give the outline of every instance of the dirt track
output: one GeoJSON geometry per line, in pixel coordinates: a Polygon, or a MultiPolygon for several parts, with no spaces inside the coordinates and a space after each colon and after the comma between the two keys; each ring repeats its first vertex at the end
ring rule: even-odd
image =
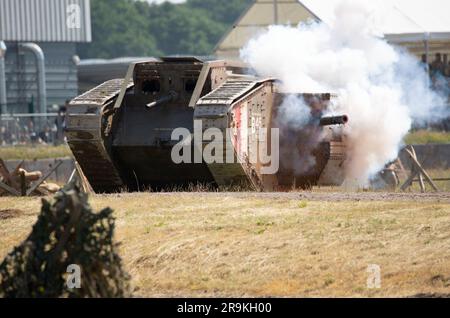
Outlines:
{"type": "Polygon", "coordinates": [[[256,195],[271,197],[283,197],[297,199],[301,199],[313,201],[417,201],[450,202],[450,193],[446,192],[434,193],[389,193],[367,192],[334,192],[330,193],[326,192],[306,192],[298,193],[292,192],[294,193],[261,193],[256,195]]]}
{"type": "MultiPolygon", "coordinates": [[[[424,193],[406,193],[372,192],[221,192],[217,193],[213,192],[199,192],[195,194],[202,198],[215,197],[222,197],[229,196],[237,198],[251,198],[284,199],[293,199],[313,201],[326,201],[330,202],[351,201],[391,201],[433,202],[450,203],[450,192],[424,193]]],[[[174,195],[186,194],[193,195],[190,193],[170,192],[172,193],[151,193],[156,196],[163,195],[171,196],[174,195]]],[[[134,194],[121,194],[121,196],[131,196],[134,194]]]]}

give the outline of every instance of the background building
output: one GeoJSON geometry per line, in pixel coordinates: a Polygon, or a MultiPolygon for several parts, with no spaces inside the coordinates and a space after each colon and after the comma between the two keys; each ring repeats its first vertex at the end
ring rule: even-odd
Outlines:
{"type": "Polygon", "coordinates": [[[79,95],[111,79],[121,78],[125,78],[129,65],[134,62],[145,61],[155,61],[158,59],[151,57],[122,57],[124,58],[108,59],[89,59],[81,60],[77,67],[78,75],[78,87],[79,95]]]}
{"type": "Polygon", "coordinates": [[[78,94],[77,75],[77,66],[79,59],[76,53],[76,43],[91,42],[91,31],[90,4],[89,0],[0,0],[0,39],[6,46],[6,53],[4,59],[0,59],[0,88],[3,84],[6,92],[0,89],[0,99],[2,113],[12,114],[23,113],[41,113],[50,110],[52,105],[63,105],[67,99],[74,98],[78,94]]]}
{"type": "MultiPolygon", "coordinates": [[[[429,58],[435,53],[450,54],[450,19],[448,15],[450,11],[450,1],[446,0],[379,0],[369,2],[373,5],[376,4],[374,11],[374,24],[380,35],[385,37],[390,42],[404,46],[411,52],[419,56],[426,53],[429,58]]],[[[238,57],[240,49],[254,36],[272,24],[293,25],[310,20],[331,23],[334,16],[334,10],[339,0],[255,0],[253,4],[248,8],[234,24],[217,45],[215,49],[215,54],[221,57],[238,57]]]]}

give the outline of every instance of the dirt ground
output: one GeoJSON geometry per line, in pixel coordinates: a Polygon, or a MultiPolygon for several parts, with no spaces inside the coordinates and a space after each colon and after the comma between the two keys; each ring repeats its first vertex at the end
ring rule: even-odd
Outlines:
{"type": "MultiPolygon", "coordinates": [[[[120,252],[127,270],[131,275],[135,297],[184,296],[312,297],[368,297],[449,296],[450,289],[450,193],[402,193],[314,191],[310,192],[266,193],[146,193],[103,195],[92,196],[90,201],[95,210],[108,206],[113,207],[116,220],[116,240],[121,243],[120,252]],[[374,266],[380,270],[379,288],[370,285],[374,266]]],[[[40,198],[0,198],[0,260],[25,238],[30,231],[40,208],[40,198]]]]}
{"type": "MultiPolygon", "coordinates": [[[[418,201],[450,203],[450,192],[431,192],[427,193],[389,192],[329,192],[325,191],[321,192],[315,192],[311,191],[312,192],[241,192],[235,192],[221,193],[221,195],[226,195],[238,198],[255,198],[278,199],[295,199],[313,201],[327,201],[331,202],[348,201],[401,201],[418,201]]],[[[201,192],[197,195],[206,197],[216,195],[211,193],[205,193],[201,192]]],[[[163,195],[172,195],[175,193],[166,193],[163,195]]]]}

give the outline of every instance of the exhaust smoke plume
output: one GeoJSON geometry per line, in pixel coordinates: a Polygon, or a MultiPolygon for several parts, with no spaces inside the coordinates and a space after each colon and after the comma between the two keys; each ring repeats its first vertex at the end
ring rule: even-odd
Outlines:
{"type": "MultiPolygon", "coordinates": [[[[372,8],[360,1],[343,1],[336,7],[334,23],[327,25],[320,23],[301,24],[297,27],[279,26],[272,26],[264,33],[251,40],[241,52],[241,57],[253,67],[259,75],[275,77],[281,81],[283,90],[287,92],[323,93],[330,92],[339,95],[337,103],[329,107],[328,114],[347,114],[350,119],[345,131],[348,139],[348,157],[346,171],[346,182],[363,185],[389,162],[397,157],[402,141],[414,122],[421,124],[442,118],[448,114],[444,98],[429,89],[429,80],[424,66],[414,57],[405,51],[390,45],[384,40],[376,36],[370,23],[372,8]]],[[[285,124],[301,126],[307,119],[303,104],[292,99],[283,104],[281,120],[285,119],[285,124]]]]}
{"type": "Polygon", "coordinates": [[[309,129],[305,129],[307,124],[311,121],[312,117],[310,108],[301,96],[290,94],[285,97],[278,110],[275,118],[276,126],[280,128],[280,135],[281,141],[279,155],[283,159],[280,163],[281,167],[286,168],[291,171],[294,175],[306,173],[315,165],[316,160],[312,152],[315,147],[320,141],[321,136],[313,126],[309,129]]]}

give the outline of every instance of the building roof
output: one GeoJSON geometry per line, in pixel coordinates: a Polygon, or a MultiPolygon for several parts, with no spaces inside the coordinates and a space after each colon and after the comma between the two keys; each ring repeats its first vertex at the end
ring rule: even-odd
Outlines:
{"type": "Polygon", "coordinates": [[[39,42],[90,42],[92,38],[91,33],[90,0],[0,0],[0,40],[7,41],[18,41],[22,42],[26,41],[39,42]]]}
{"type": "MultiPolygon", "coordinates": [[[[358,2],[366,2],[371,8],[374,31],[394,43],[420,42],[426,39],[432,41],[450,41],[450,19],[448,15],[450,11],[450,1],[446,0],[358,0],[358,2]]],[[[216,46],[215,53],[220,56],[237,56],[240,49],[246,44],[249,39],[273,24],[284,24],[294,25],[311,19],[331,24],[335,16],[334,12],[340,0],[255,0],[253,4],[248,8],[216,46]],[[273,4],[277,1],[277,11],[273,4]]]]}
{"type": "MultiPolygon", "coordinates": [[[[415,41],[420,41],[425,39],[450,40],[450,19],[449,15],[450,9],[450,1],[446,0],[379,0],[375,1],[365,0],[358,0],[366,3],[370,6],[372,23],[377,32],[381,35],[394,42],[415,41]]],[[[335,17],[334,11],[336,7],[341,0],[302,0],[298,2],[311,11],[322,21],[328,24],[332,24],[335,17]]]]}
{"type": "Polygon", "coordinates": [[[250,38],[268,26],[276,23],[283,24],[290,24],[295,25],[302,21],[310,19],[315,19],[317,18],[296,0],[277,0],[277,11],[275,13],[273,0],[255,0],[237,20],[231,28],[218,43],[215,49],[216,56],[234,56],[238,54],[239,49],[243,47],[250,38]]]}

